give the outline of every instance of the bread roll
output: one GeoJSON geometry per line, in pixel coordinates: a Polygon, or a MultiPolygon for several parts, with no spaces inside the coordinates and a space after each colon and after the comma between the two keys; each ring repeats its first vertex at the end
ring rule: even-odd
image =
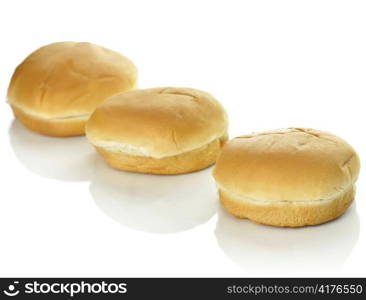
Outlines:
{"type": "Polygon", "coordinates": [[[189,88],[172,88],[166,87],[132,91],[113,96],[99,105],[88,121],[86,128],[87,136],[89,140],[112,167],[123,170],[146,173],[163,174],[175,174],[191,172],[204,168],[214,163],[223,144],[227,139],[227,131],[228,125],[226,113],[220,103],[209,94],[201,91],[189,88]]]}
{"type": "Polygon", "coordinates": [[[355,185],[359,172],[360,164],[358,156],[352,147],[343,140],[329,133],[312,129],[290,128],[259,133],[237,137],[227,143],[218,159],[213,175],[217,183],[221,201],[226,210],[238,217],[245,218],[268,225],[293,227],[320,224],[338,217],[348,208],[354,199],[355,185]]]}
{"type": "Polygon", "coordinates": [[[16,69],[12,77],[8,90],[8,101],[12,108],[16,117],[28,128],[43,134],[51,136],[76,136],[85,134],[85,123],[98,104],[106,98],[114,94],[133,89],[137,79],[137,71],[134,65],[130,60],[118,53],[90,43],[58,42],[43,47],[30,54],[16,69]]]}

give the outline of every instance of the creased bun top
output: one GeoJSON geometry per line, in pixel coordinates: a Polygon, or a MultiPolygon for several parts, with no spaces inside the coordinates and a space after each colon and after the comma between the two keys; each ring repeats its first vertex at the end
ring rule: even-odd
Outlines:
{"type": "Polygon", "coordinates": [[[26,112],[44,118],[65,118],[86,115],[90,115],[97,105],[103,100],[111,95],[131,89],[135,86],[137,78],[137,70],[133,63],[127,58],[116,52],[90,43],[64,42],[58,42],[41,47],[28,56],[16,69],[12,77],[8,90],[8,99],[10,104],[22,109],[26,112]]]}
{"type": "Polygon", "coordinates": [[[112,151],[120,151],[135,155],[158,157],[171,156],[198,148],[207,144],[217,138],[226,134],[228,125],[226,113],[220,103],[207,93],[190,88],[177,88],[165,87],[131,91],[113,96],[99,105],[88,121],[86,129],[88,139],[96,146],[104,147],[112,151]]]}
{"type": "Polygon", "coordinates": [[[326,200],[336,196],[352,186],[357,179],[360,167],[360,161],[354,149],[343,140],[329,133],[313,129],[295,128],[289,128],[241,136],[233,139],[225,145],[215,167],[213,174],[219,186],[226,191],[255,200],[268,201],[305,201],[326,200]]]}

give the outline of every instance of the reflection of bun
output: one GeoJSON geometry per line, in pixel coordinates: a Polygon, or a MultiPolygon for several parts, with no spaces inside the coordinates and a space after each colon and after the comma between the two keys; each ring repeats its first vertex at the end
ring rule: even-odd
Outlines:
{"type": "Polygon", "coordinates": [[[207,93],[189,88],[155,88],[128,92],[113,96],[99,105],[88,121],[86,128],[87,137],[112,167],[120,169],[138,172],[162,174],[173,174],[189,172],[204,168],[214,163],[222,145],[227,140],[227,116],[220,103],[207,93]]]}
{"type": "Polygon", "coordinates": [[[132,89],[135,85],[137,77],[137,71],[132,62],[125,57],[115,52],[90,43],[58,42],[43,47],[30,54],[16,69],[12,77],[8,91],[8,100],[17,118],[30,129],[51,136],[70,136],[83,135],[85,123],[97,105],[106,98],[114,94],[132,89]]]}
{"type": "Polygon", "coordinates": [[[334,219],[340,215],[349,207],[354,197],[354,184],[358,177],[360,165],[358,156],[351,146],[341,139],[329,133],[311,129],[291,128],[237,137],[226,144],[217,162],[214,172],[214,176],[218,184],[221,201],[227,210],[238,217],[251,219],[259,223],[277,226],[287,226],[291,227],[318,224],[334,219]]]}

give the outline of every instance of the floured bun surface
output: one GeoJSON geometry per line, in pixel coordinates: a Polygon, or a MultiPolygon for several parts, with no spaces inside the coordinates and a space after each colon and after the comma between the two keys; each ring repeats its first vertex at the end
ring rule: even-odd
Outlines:
{"type": "Polygon", "coordinates": [[[31,54],[17,67],[12,77],[8,90],[8,101],[12,108],[16,117],[28,128],[46,135],[55,136],[70,136],[83,135],[85,131],[85,123],[98,104],[111,95],[133,89],[137,80],[137,69],[131,61],[119,53],[90,43],[64,42],[58,42],[42,47],[31,54]]]}
{"type": "Polygon", "coordinates": [[[237,217],[250,219],[268,225],[293,227],[320,224],[340,216],[349,206],[353,202],[356,181],[360,170],[360,162],[357,154],[352,147],[343,140],[327,132],[312,129],[296,128],[290,128],[259,133],[237,137],[227,143],[217,161],[213,174],[218,186],[221,202],[228,211],[237,217]]]}
{"type": "Polygon", "coordinates": [[[164,174],[176,174],[190,172],[204,168],[214,163],[218,154],[227,138],[227,131],[228,125],[226,112],[218,101],[209,94],[195,89],[187,88],[174,88],[168,87],[132,91],[113,96],[99,105],[88,121],[86,128],[87,136],[89,140],[105,158],[112,167],[124,170],[147,173],[164,174]]]}

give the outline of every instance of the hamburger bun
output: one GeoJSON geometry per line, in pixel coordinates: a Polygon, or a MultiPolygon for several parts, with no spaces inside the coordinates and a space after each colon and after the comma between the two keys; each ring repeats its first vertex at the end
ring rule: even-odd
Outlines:
{"type": "Polygon", "coordinates": [[[259,223],[276,226],[295,227],[320,224],[338,217],[348,208],[354,199],[355,185],[360,169],[360,162],[357,154],[352,147],[343,140],[329,133],[312,129],[290,128],[259,133],[237,137],[227,143],[224,147],[215,167],[213,174],[218,186],[220,199],[225,209],[239,218],[247,218],[259,223]]]}
{"type": "Polygon", "coordinates": [[[58,42],[42,47],[31,54],[17,67],[12,77],[8,90],[8,101],[11,106],[16,117],[28,128],[40,133],[51,136],[76,136],[85,134],[85,123],[98,104],[106,98],[114,94],[133,89],[137,79],[137,71],[134,65],[130,60],[118,53],[90,43],[64,42],[58,42]]]}
{"type": "Polygon", "coordinates": [[[222,146],[227,139],[228,122],[226,113],[220,103],[209,94],[201,91],[189,88],[174,88],[166,87],[131,91],[113,96],[99,105],[91,116],[86,126],[86,133],[89,140],[112,167],[123,170],[146,173],[161,174],[175,174],[191,172],[207,167],[215,162],[222,146]]]}

